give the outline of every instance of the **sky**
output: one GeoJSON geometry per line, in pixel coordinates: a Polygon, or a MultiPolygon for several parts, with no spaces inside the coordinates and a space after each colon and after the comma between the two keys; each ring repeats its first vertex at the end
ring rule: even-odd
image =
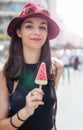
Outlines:
{"type": "Polygon", "coordinates": [[[56,8],[57,13],[61,18],[63,21],[65,26],[73,33],[74,33],[79,36],[83,38],[83,0],[56,0],[56,6],[57,10],[56,8]]]}

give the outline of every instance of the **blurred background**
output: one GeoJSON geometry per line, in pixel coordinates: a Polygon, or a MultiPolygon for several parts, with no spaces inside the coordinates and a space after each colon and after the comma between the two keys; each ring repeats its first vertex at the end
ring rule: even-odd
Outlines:
{"type": "Polygon", "coordinates": [[[64,0],[0,0],[0,62],[0,68],[3,65],[8,55],[8,50],[10,37],[7,34],[7,27],[10,21],[13,17],[18,15],[23,6],[24,5],[29,1],[35,1],[42,4],[42,5],[50,11],[52,19],[53,18],[57,22],[60,27],[60,32],[59,36],[55,39],[50,41],[51,44],[50,44],[52,55],[55,59],[56,57],[60,59],[61,59],[64,64],[64,72],[61,78],[57,92],[58,101],[57,120],[57,130],[83,130],[83,122],[82,124],[83,118],[83,18],[82,14],[83,10],[83,1],[81,0],[68,0],[70,1],[64,0]]]}

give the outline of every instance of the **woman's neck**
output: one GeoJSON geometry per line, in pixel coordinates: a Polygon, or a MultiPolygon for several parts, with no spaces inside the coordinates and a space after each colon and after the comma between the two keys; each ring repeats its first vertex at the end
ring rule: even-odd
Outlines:
{"type": "Polygon", "coordinates": [[[24,56],[25,62],[30,64],[34,64],[38,62],[40,56],[40,52],[42,51],[38,50],[33,50],[29,49],[26,51],[24,51],[24,56]]]}

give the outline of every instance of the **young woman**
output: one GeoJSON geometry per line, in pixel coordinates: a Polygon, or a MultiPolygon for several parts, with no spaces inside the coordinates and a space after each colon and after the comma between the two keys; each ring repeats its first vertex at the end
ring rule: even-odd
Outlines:
{"type": "Polygon", "coordinates": [[[52,117],[53,106],[56,101],[56,93],[54,87],[57,88],[57,86],[63,70],[63,65],[61,61],[57,60],[51,60],[49,41],[50,40],[56,37],[59,33],[59,28],[55,21],[51,19],[48,11],[38,4],[33,2],[26,4],[23,8],[19,16],[15,17],[10,23],[8,27],[8,33],[11,38],[9,50],[9,54],[8,59],[0,73],[0,129],[3,130],[51,130],[53,126],[52,117]],[[41,87],[43,88],[41,90],[38,85],[34,83],[37,72],[41,63],[41,62],[45,62],[47,71],[48,84],[41,87]]]}

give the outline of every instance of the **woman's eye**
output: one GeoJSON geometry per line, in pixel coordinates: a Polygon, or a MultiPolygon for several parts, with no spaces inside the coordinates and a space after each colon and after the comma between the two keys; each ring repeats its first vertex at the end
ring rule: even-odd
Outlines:
{"type": "Polygon", "coordinates": [[[31,25],[27,25],[26,28],[30,28],[29,29],[33,27],[31,25]]]}
{"type": "Polygon", "coordinates": [[[47,28],[42,26],[39,28],[42,30],[47,30],[47,28]]]}

